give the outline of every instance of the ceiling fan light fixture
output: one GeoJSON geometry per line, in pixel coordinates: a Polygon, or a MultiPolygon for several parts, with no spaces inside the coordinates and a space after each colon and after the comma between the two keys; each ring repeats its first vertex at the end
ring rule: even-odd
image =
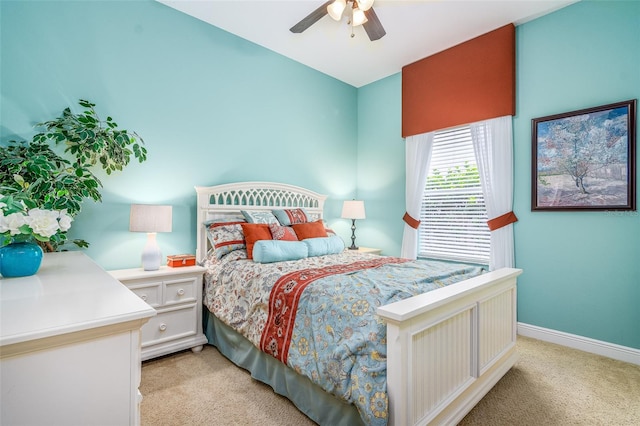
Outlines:
{"type": "Polygon", "coordinates": [[[327,6],[327,11],[331,18],[337,21],[340,21],[342,17],[343,12],[346,7],[346,0],[335,0],[334,2],[327,6]]]}
{"type": "Polygon", "coordinates": [[[365,11],[369,10],[373,5],[374,1],[375,0],[358,0],[357,2],[360,10],[365,11]]]}
{"type": "Polygon", "coordinates": [[[352,23],[353,27],[361,25],[367,22],[368,20],[362,10],[358,8],[354,8],[353,11],[352,23]]]}
{"type": "Polygon", "coordinates": [[[347,17],[347,24],[351,30],[350,37],[355,38],[354,27],[363,25],[365,31],[370,41],[375,41],[383,37],[386,33],[372,6],[375,0],[330,0],[323,3],[300,21],[290,28],[290,32],[297,34],[301,33],[328,14],[335,21],[340,22],[346,13],[347,17]],[[347,8],[351,9],[345,12],[347,8]]]}

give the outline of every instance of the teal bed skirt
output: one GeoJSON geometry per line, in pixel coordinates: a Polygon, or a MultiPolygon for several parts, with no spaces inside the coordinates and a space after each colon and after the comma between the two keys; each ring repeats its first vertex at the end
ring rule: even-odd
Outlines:
{"type": "Polygon", "coordinates": [[[355,426],[364,424],[355,406],[349,404],[326,392],[311,382],[308,378],[297,373],[273,357],[259,350],[249,341],[218,319],[208,311],[207,307],[203,305],[203,327],[209,343],[214,346],[226,357],[238,366],[250,372],[253,378],[272,387],[274,391],[292,401],[295,406],[312,420],[320,425],[335,426],[355,426]]]}

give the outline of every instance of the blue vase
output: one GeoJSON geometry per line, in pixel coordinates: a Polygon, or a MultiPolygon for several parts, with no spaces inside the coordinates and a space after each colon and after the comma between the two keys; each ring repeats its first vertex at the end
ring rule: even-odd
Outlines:
{"type": "Polygon", "coordinates": [[[41,264],[43,256],[43,252],[41,248],[38,244],[31,242],[15,242],[0,248],[0,274],[5,278],[30,276],[36,274],[41,264]]]}

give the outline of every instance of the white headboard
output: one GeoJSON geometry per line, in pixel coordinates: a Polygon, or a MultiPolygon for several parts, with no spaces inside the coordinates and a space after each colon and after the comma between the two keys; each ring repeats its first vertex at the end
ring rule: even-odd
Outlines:
{"type": "Polygon", "coordinates": [[[228,220],[236,218],[242,219],[241,210],[266,210],[292,208],[303,208],[315,220],[323,218],[324,201],[328,197],[303,188],[286,184],[267,182],[239,182],[207,187],[196,186],[197,198],[197,241],[196,258],[199,263],[206,257],[210,248],[204,223],[213,220],[228,220]]]}

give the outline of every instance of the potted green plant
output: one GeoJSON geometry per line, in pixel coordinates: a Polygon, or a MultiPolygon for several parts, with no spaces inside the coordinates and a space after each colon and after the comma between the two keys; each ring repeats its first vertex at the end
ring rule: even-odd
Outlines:
{"type": "MultiPolygon", "coordinates": [[[[44,128],[43,132],[35,134],[30,142],[12,140],[0,149],[0,246],[6,246],[10,243],[33,239],[46,251],[58,251],[67,239],[66,234],[74,217],[80,212],[83,200],[89,198],[100,203],[102,199],[100,192],[102,184],[92,170],[96,165],[105,170],[108,175],[115,171],[120,171],[128,164],[132,156],[142,162],[146,160],[147,152],[142,138],[134,132],[120,129],[111,116],[102,121],[95,110],[95,104],[86,100],[78,100],[83,111],[76,113],[67,107],[58,118],[37,124],[36,128],[44,128]],[[60,156],[52,147],[64,143],[64,152],[60,156]],[[44,226],[46,231],[37,226],[44,226]]],[[[85,247],[89,244],[83,240],[73,240],[78,247],[85,247]]]]}

